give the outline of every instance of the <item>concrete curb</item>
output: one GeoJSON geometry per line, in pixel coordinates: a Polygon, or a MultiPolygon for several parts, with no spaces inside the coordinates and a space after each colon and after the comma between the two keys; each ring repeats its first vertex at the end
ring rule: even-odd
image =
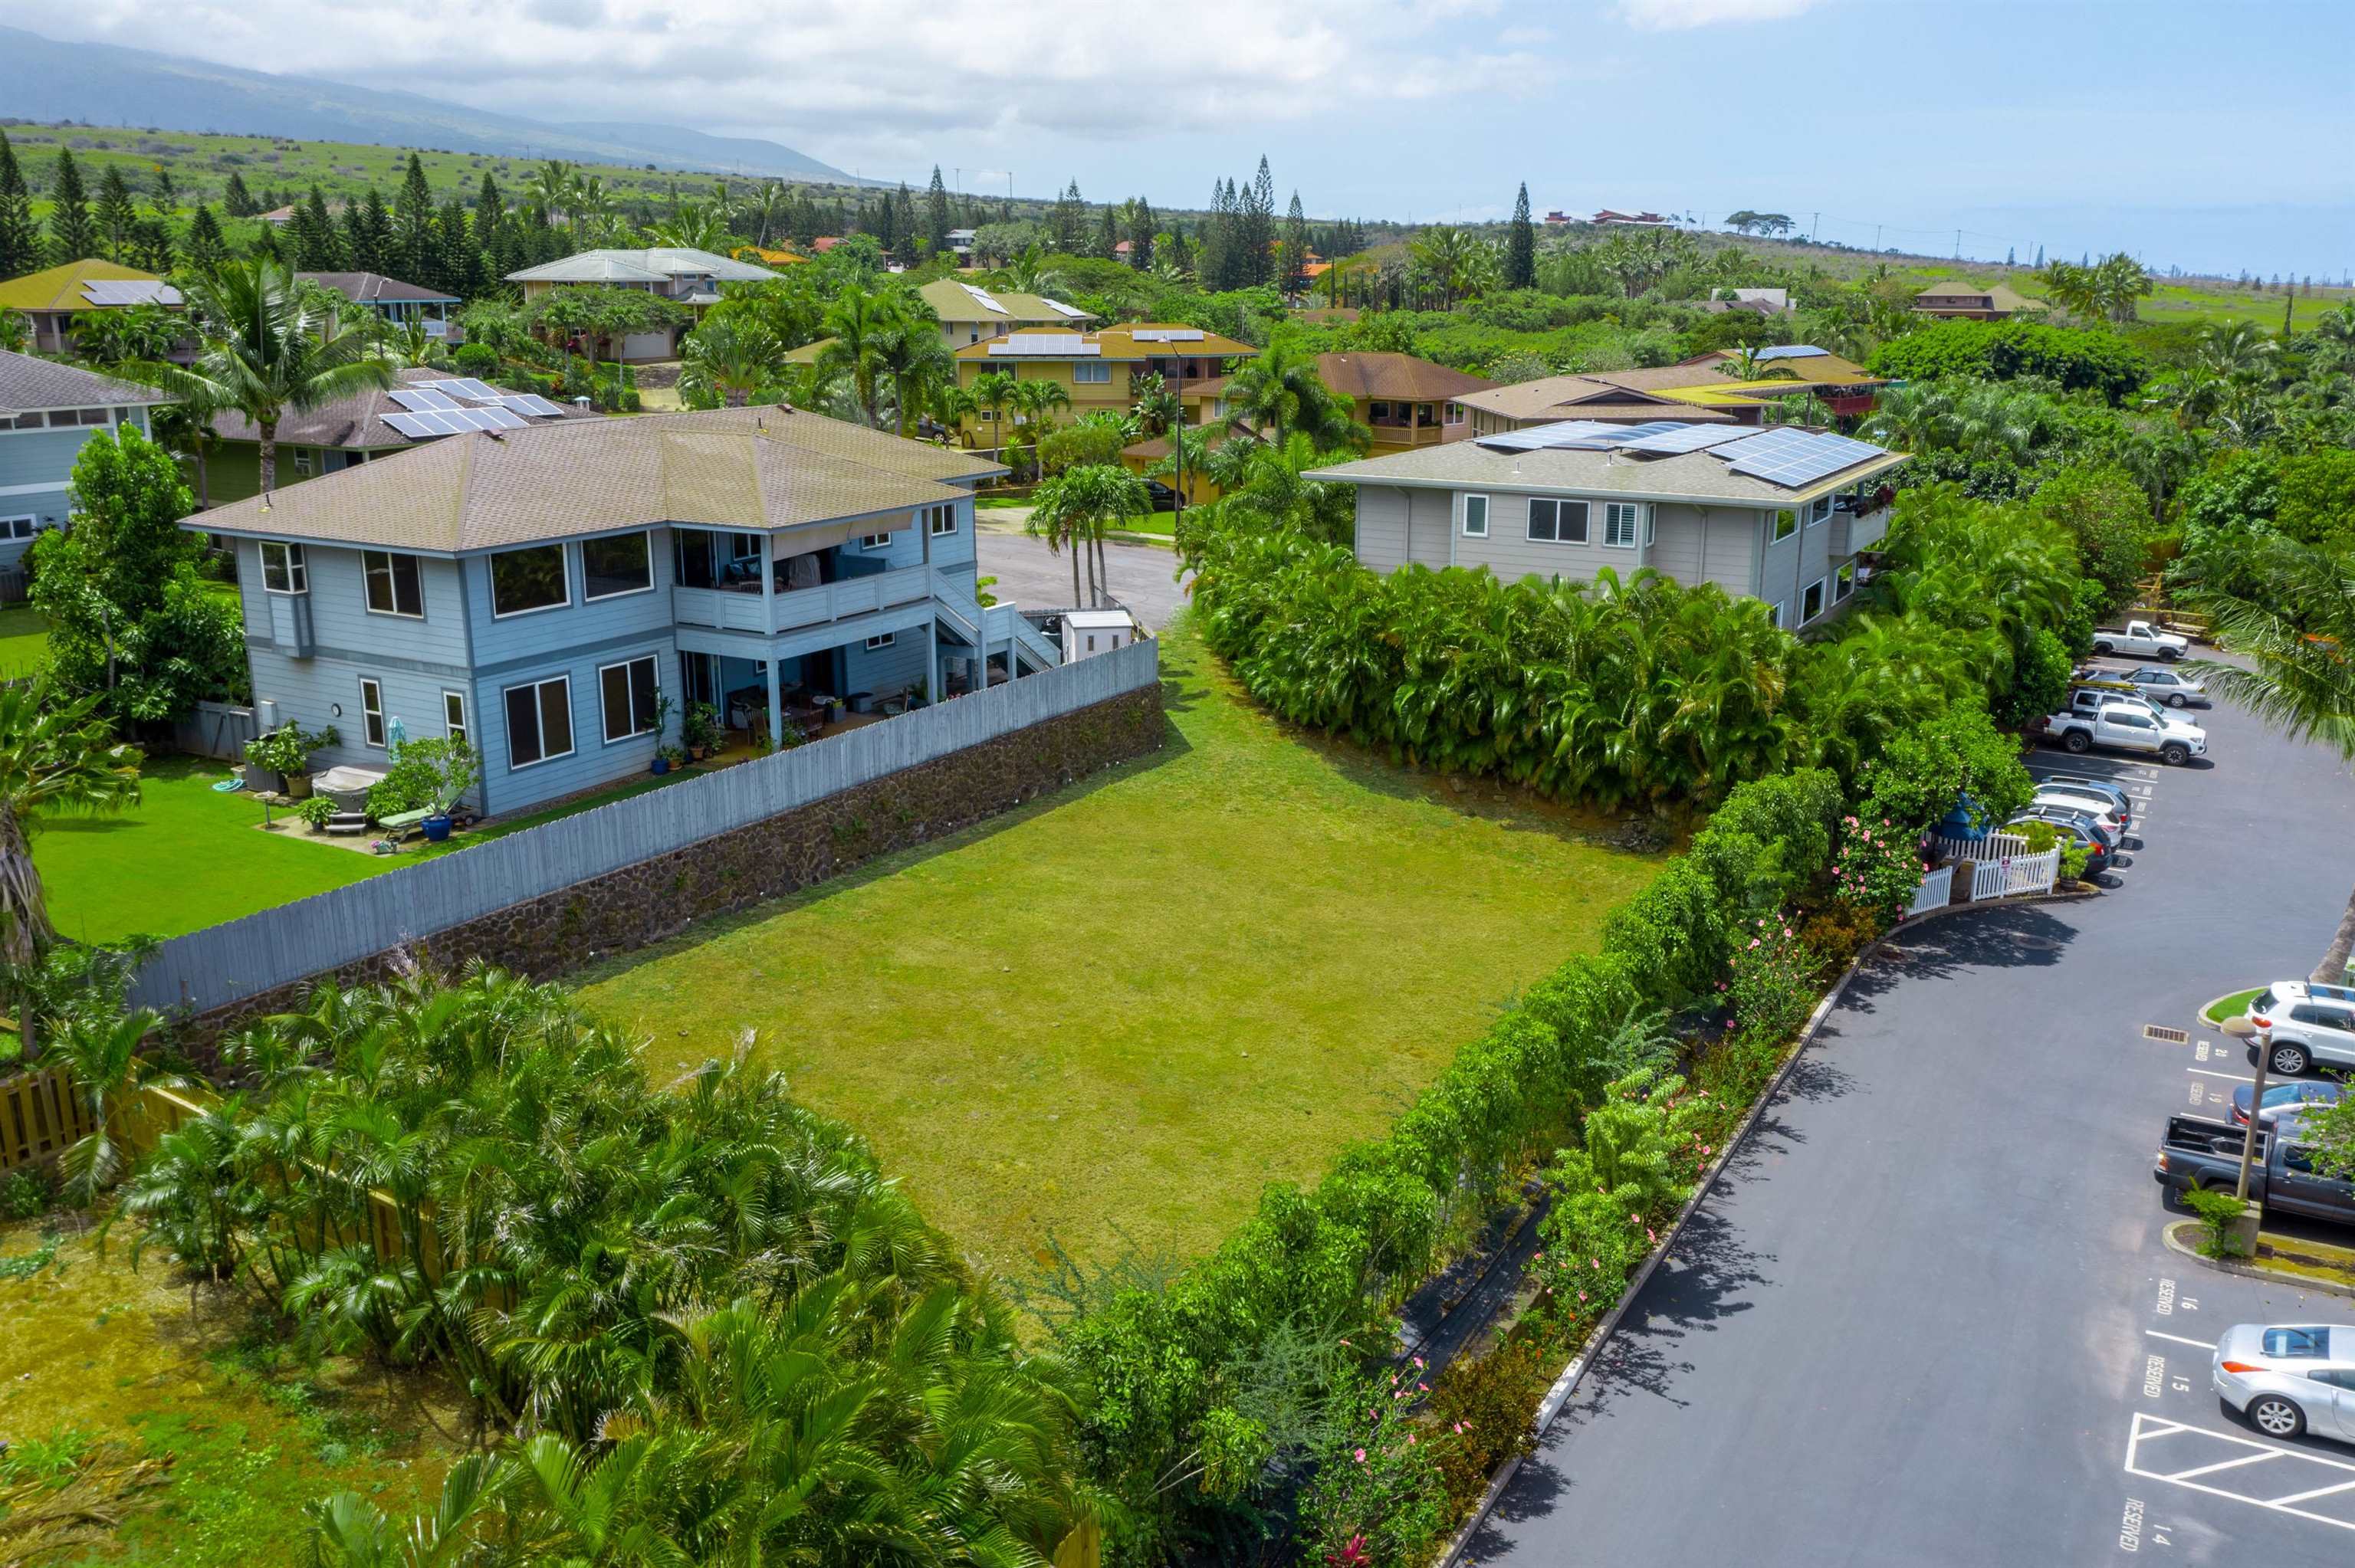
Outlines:
{"type": "Polygon", "coordinates": [[[2344,1284],[2303,1275],[2269,1270],[2252,1264],[2211,1258],[2178,1238],[2177,1232],[2196,1227],[2200,1221],[2173,1221],[2163,1226],[2162,1236],[2168,1250],[2190,1258],[2208,1269],[2269,1284],[2346,1298],[2355,1298],[2355,1284],[2344,1284]]]}
{"type": "MultiPolygon", "coordinates": [[[[1662,1260],[1673,1250],[1692,1215],[1713,1191],[1734,1155],[1741,1150],[1764,1112],[1781,1092],[1828,1018],[1863,966],[1881,954],[1894,938],[1944,916],[2031,904],[2078,902],[2102,895],[2098,887],[1943,906],[1907,918],[1860,951],[1808,1017],[1786,1059],[1753,1104],[1678,1213],[1667,1235],[1649,1255],[1615,1303],[1550,1386],[1534,1417],[1531,1441],[1541,1442],[1662,1260]]],[[[1455,1568],[1474,1535],[1485,1525],[1525,1457],[1516,1454],[1500,1464],[1473,1513],[1451,1537],[1432,1568],[1455,1568]]]]}

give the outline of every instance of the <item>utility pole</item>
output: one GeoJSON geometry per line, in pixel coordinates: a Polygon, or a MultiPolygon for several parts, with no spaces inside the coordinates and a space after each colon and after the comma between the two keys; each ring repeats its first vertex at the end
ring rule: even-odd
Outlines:
{"type": "Polygon", "coordinates": [[[1810,235],[1810,243],[1816,243],[1819,235],[1820,220],[1820,212],[1817,211],[1811,217],[1810,235]]]}
{"type": "Polygon", "coordinates": [[[1962,229],[1957,228],[1955,238],[1955,260],[1959,261],[1960,258],[1962,233],[1962,229]]]}
{"type": "Polygon", "coordinates": [[[2266,1073],[2270,1053],[2269,1044],[2260,1036],[2257,1043],[2254,1079],[2250,1105],[2250,1116],[2245,1132],[2235,1192],[2236,1199],[2246,1202],[2250,1175],[2266,1084],[2266,1073]]]}
{"type": "Polygon", "coordinates": [[[1876,230],[1874,247],[1875,253],[1879,253],[1881,249],[1881,238],[1883,226],[1876,223],[1876,230]]]}

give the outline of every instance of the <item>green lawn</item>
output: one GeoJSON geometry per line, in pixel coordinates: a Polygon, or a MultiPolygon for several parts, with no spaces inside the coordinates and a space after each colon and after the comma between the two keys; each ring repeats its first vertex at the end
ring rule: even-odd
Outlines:
{"type": "Polygon", "coordinates": [[[1244,1215],[1268,1180],[1313,1181],[1345,1141],[1375,1134],[1518,989],[1595,941],[1603,915],[1648,880],[1657,863],[1602,847],[1606,826],[1482,785],[1457,790],[1287,731],[1250,706],[1180,625],[1162,643],[1172,731],[1166,749],[951,839],[607,966],[583,978],[586,1000],[647,1034],[663,1073],[726,1051],[747,1028],[803,1098],[864,1131],[932,1218],[994,1266],[1023,1270],[1050,1230],[1082,1256],[1106,1257],[1124,1244],[1199,1253],[1244,1215]]]}
{"type": "Polygon", "coordinates": [[[48,620],[42,613],[27,606],[0,609],[0,680],[15,679],[33,673],[47,657],[48,620]]]}
{"type": "Polygon", "coordinates": [[[2251,1002],[2264,988],[2256,987],[2232,993],[2216,1000],[2202,1010],[2202,1018],[2211,1022],[2219,1023],[2245,1015],[2251,1002]]]}

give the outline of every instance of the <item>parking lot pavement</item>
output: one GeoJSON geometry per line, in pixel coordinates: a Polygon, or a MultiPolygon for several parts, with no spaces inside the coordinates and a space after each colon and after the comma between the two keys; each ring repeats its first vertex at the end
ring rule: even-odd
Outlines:
{"type": "Polygon", "coordinates": [[[2223,1115],[2246,1054],[2196,1017],[2212,996],[2309,969],[2355,881],[2354,790],[2330,757],[2274,737],[2236,709],[2199,712],[2211,754],[2183,768],[2039,751],[2033,768],[2117,777],[2138,800],[2137,844],[2097,900],[1965,913],[1918,927],[1858,978],[1757,1129],[1467,1555],[1477,1563],[2082,1564],[2152,1552],[2190,1563],[2343,1563],[2355,1557],[2355,1447],[2315,1436],[2275,1444],[2221,1405],[2209,1384],[2210,1345],[2235,1321],[2355,1321],[2355,1301],[2217,1273],[2167,1249],[2152,1160],[2169,1113],[2223,1115]]]}
{"type": "MultiPolygon", "coordinates": [[[[995,593],[1027,609],[1067,608],[1071,599],[1071,564],[1068,556],[1050,553],[1043,540],[1024,535],[1014,527],[994,525],[993,515],[1006,508],[981,512],[982,524],[976,534],[979,573],[998,579],[995,593]]],[[[1112,593],[1150,630],[1161,632],[1186,601],[1187,595],[1178,580],[1178,561],[1173,551],[1160,546],[1107,542],[1104,547],[1112,593]]]]}

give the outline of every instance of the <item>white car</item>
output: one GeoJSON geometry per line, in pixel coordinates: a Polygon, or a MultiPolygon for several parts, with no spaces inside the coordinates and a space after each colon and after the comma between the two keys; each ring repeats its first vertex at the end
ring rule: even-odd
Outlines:
{"type": "Polygon", "coordinates": [[[2246,1015],[2272,1073],[2290,1078],[2302,1075],[2318,1065],[2342,1069],[2355,1068],[2355,991],[2344,987],[2286,980],[2274,982],[2250,1001],[2246,1015]]]}
{"type": "Polygon", "coordinates": [[[2032,804],[2059,806],[2088,813],[2114,834],[2123,834],[2126,830],[2127,819],[2122,816],[2116,803],[2101,793],[2050,783],[2038,786],[2032,798],[2032,804]]]}
{"type": "Polygon", "coordinates": [[[2180,635],[2162,631],[2147,621],[2138,620],[2128,621],[2124,627],[2096,629],[2092,647],[2095,654],[2105,657],[2122,654],[2153,657],[2171,662],[2189,651],[2189,641],[2180,635]]]}
{"type": "Polygon", "coordinates": [[[2322,1324],[2289,1325],[2239,1324],[2230,1329],[2217,1342],[2212,1363],[2212,1383],[2219,1397],[2268,1436],[2287,1439],[2307,1433],[2355,1443],[2355,1329],[2322,1324]]]}
{"type": "Polygon", "coordinates": [[[2138,690],[2140,694],[2176,709],[2195,704],[2206,705],[2208,700],[2202,682],[2162,665],[2144,665],[2124,673],[2120,678],[2138,690]]]}

